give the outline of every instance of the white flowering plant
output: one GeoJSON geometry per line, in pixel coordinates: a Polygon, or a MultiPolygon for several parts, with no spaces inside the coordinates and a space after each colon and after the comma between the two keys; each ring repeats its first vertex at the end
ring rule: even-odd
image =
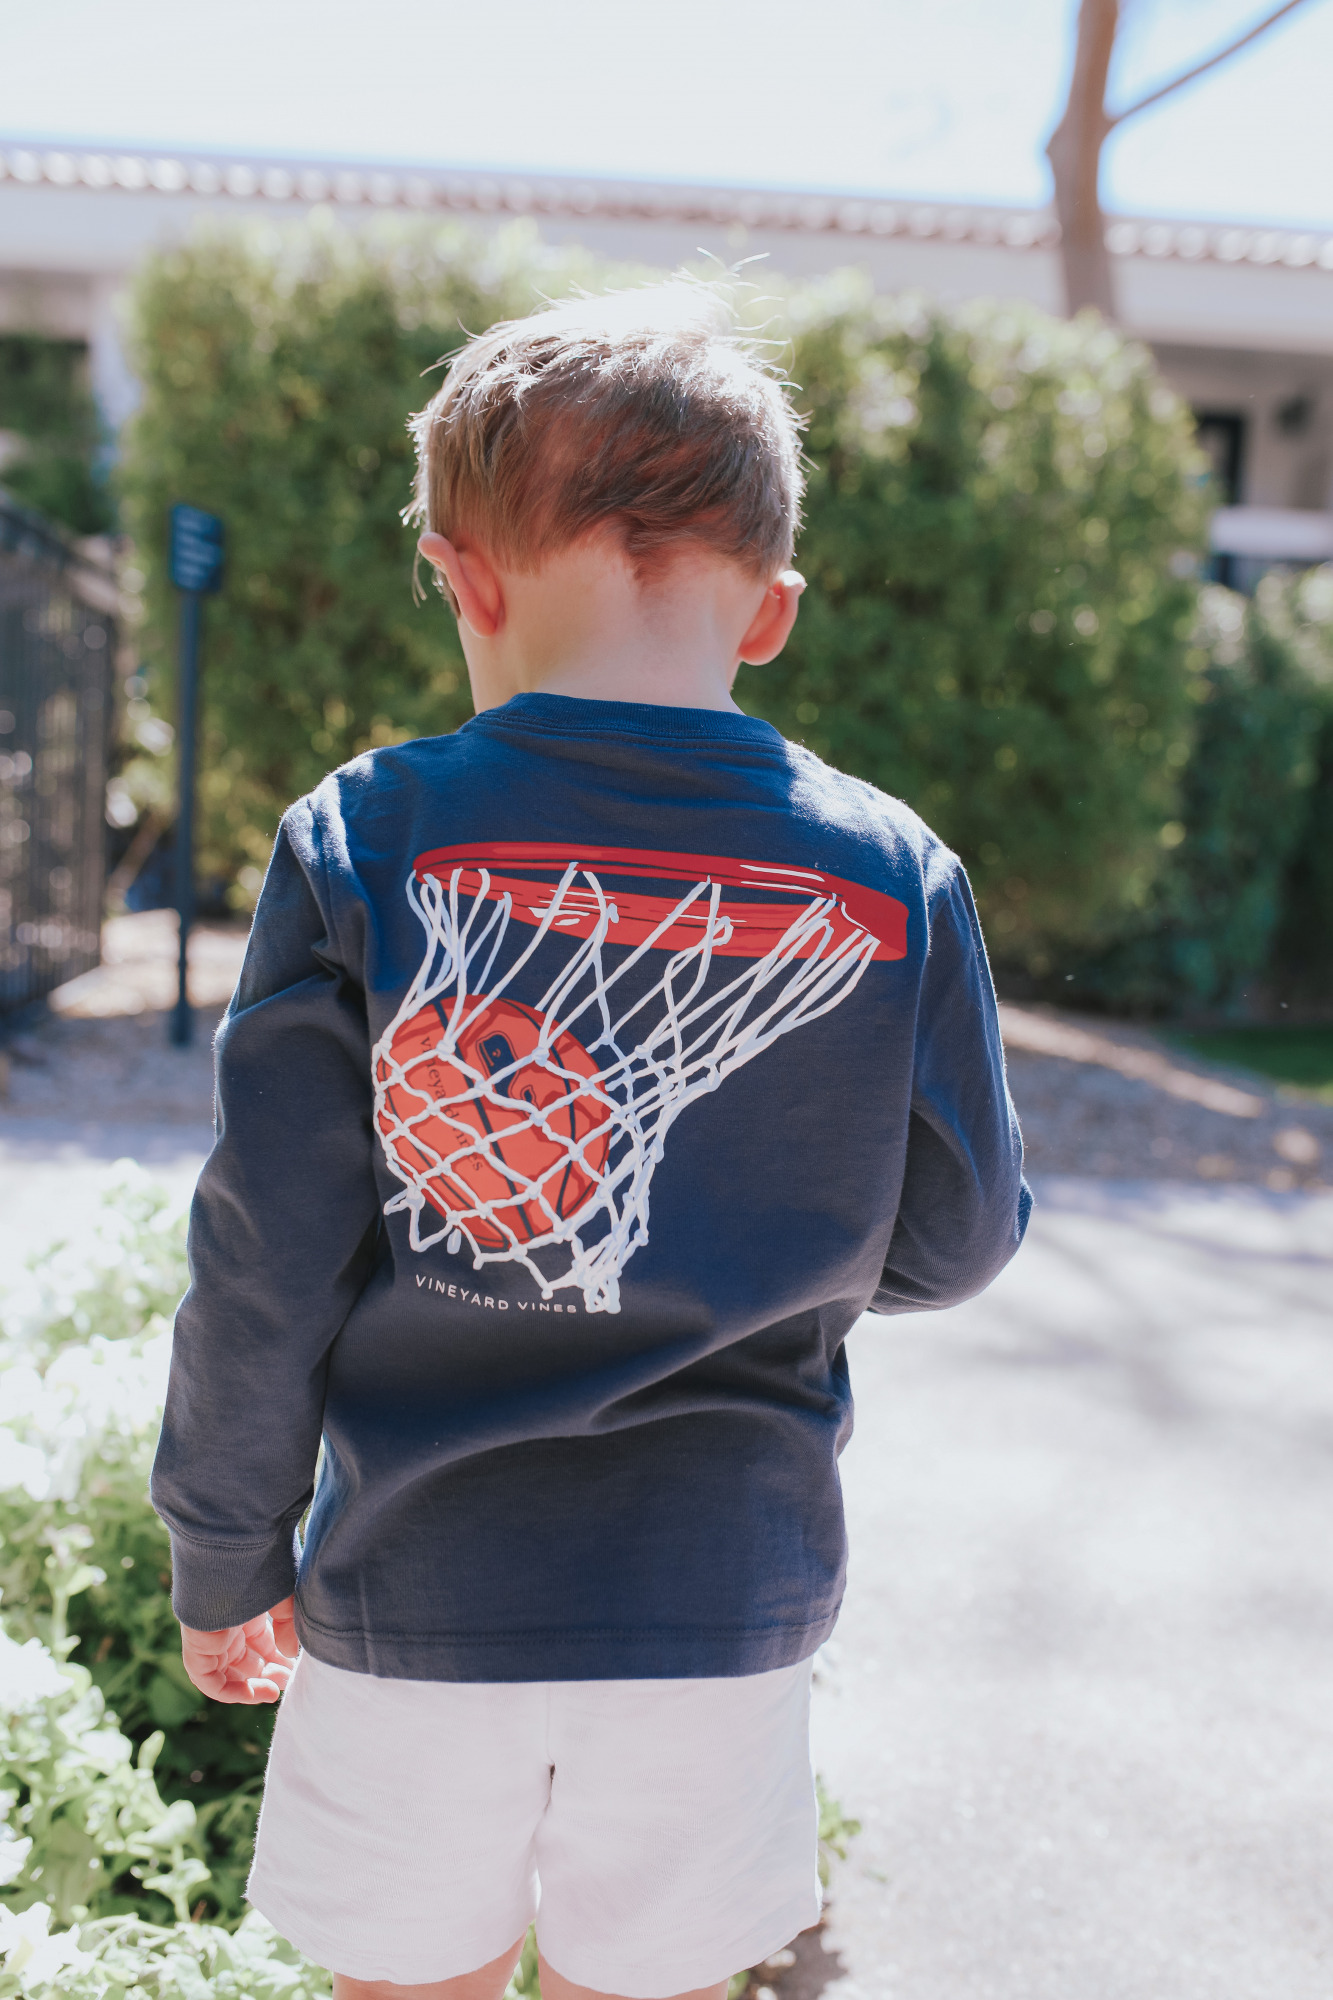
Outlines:
{"type": "MultiPolygon", "coordinates": [[[[18,1639],[38,1638],[62,1661],[74,1654],[136,1748],[156,1737],[155,1777],[169,1805],[190,1802],[195,1815],[194,1844],[208,1876],[199,1913],[239,1921],[272,1715],[266,1710],[227,1709],[206,1702],[185,1676],[170,1598],[170,1544],[147,1498],[148,1477],[165,1392],[172,1314],[187,1282],[183,1213],[143,1171],[123,1162],[99,1215],[73,1240],[56,1244],[37,1259],[0,1304],[0,1576],[7,1629],[18,1639]]],[[[99,1886],[94,1910],[166,1918],[167,1905],[124,1876],[99,1886]]]]}
{"type": "MultiPolygon", "coordinates": [[[[0,2000],[279,2000],[325,2000],[330,1981],[242,1903],[272,1712],[206,1703],[185,1677],[170,1599],[169,1542],[148,1501],[148,1478],[166,1386],[172,1313],[187,1283],[183,1212],[140,1170],[124,1162],[93,1225],[35,1258],[0,1306],[0,2000]]],[[[534,1944],[529,1939],[509,2000],[538,2000],[534,1944]]]]}
{"type": "Polygon", "coordinates": [[[229,1994],[309,2000],[332,1993],[328,1975],[305,1962],[254,1913],[236,1930],[191,1920],[191,1902],[210,1874],[198,1851],[196,1812],[188,1799],[167,1805],[158,1793],[153,1767],[164,1740],[158,1731],[135,1751],[85,1669],[61,1660],[40,1641],[0,1634],[0,1899],[0,2000],[23,1994],[35,2000],[124,2000],[129,1994],[199,2000],[229,1994]],[[167,1905],[172,1921],[156,1924],[115,1887],[121,1879],[137,1885],[142,1903],[154,1898],[167,1905]],[[98,1913],[108,1893],[126,1908],[98,1913]]]}
{"type": "MultiPolygon", "coordinates": [[[[185,1678],[170,1597],[169,1542],[148,1501],[148,1478],[166,1386],[172,1312],[187,1283],[183,1214],[142,1171],[124,1162],[98,1219],[78,1237],[40,1255],[0,1305],[0,2000],[328,2000],[331,1976],[306,1960],[243,1902],[272,1711],[207,1703],[185,1678]]],[[[540,2000],[535,1940],[530,1932],[505,2000],[540,2000]]],[[[821,1795],[821,1840],[826,1851],[853,1829],[821,1795]]]]}

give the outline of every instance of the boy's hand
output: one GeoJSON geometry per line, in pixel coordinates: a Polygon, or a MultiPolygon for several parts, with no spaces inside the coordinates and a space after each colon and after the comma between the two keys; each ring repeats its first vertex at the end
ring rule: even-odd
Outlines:
{"type": "Polygon", "coordinates": [[[211,1699],[229,1703],[258,1704],[275,1702],[289,1681],[299,1649],[295,1630],[293,1598],[289,1596],[269,1611],[235,1627],[205,1633],[181,1626],[184,1667],[191,1682],[211,1699]]]}

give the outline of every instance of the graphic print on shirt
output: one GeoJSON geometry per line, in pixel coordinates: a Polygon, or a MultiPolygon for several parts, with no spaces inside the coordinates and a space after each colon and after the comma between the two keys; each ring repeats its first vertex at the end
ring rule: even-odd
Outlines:
{"type": "Polygon", "coordinates": [[[384,1212],[409,1214],[412,1249],[470,1247],[475,1271],[494,1261],[526,1266],[546,1299],[565,1287],[581,1291],[587,1311],[617,1312],[623,1266],[648,1239],[650,1184],[672,1125],[686,1107],[786,1035],[840,1006],[872,963],[906,956],[906,907],[878,892],[809,868],[653,850],[502,842],[439,849],[418,857],[405,888],[425,935],[425,955],[408,992],[373,1053],[375,1123],[390,1171],[404,1184],[384,1212]],[[539,956],[551,973],[553,944],[560,960],[535,1006],[510,991],[539,956]]]}

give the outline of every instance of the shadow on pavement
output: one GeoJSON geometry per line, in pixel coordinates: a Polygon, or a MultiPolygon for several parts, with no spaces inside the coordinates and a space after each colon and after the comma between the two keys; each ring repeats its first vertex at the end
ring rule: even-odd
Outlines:
{"type": "Polygon", "coordinates": [[[745,2000],[762,2000],[765,1995],[772,1995],[774,2000],[818,2000],[829,1986],[845,1977],[847,1968],[822,1923],[798,1935],[788,1948],[751,1972],[745,2000]]]}

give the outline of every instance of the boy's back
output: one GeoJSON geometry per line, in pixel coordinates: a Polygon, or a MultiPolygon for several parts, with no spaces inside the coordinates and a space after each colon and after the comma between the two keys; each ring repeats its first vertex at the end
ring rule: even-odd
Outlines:
{"type": "MultiPolygon", "coordinates": [[[[1019,1149],[1008,1113],[994,1012],[970,895],[956,861],[911,812],[742,715],[524,694],[443,737],[360,758],[288,814],[219,1057],[222,1136],[202,1181],[192,1243],[194,1284],[177,1333],[191,1404],[170,1409],[155,1485],[160,1505],[191,1540],[245,1544],[246,1591],[273,1602],[291,1588],[291,1542],[323,1421],[326,1459],[303,1558],[298,1629],[317,1658],[374,1675],[479,1680],[743,1674],[803,1659],[829,1632],[841,1597],[844,1547],[835,1459],[852,1423],[843,1339],[859,1314],[945,1304],[981,1288],[1014,1251],[1019,1223],[1019,1149]],[[243,1460],[226,1417],[242,1397],[251,1415],[243,1460]]],[[[230,1623],[208,1564],[178,1602],[187,1625],[230,1623]]]]}

